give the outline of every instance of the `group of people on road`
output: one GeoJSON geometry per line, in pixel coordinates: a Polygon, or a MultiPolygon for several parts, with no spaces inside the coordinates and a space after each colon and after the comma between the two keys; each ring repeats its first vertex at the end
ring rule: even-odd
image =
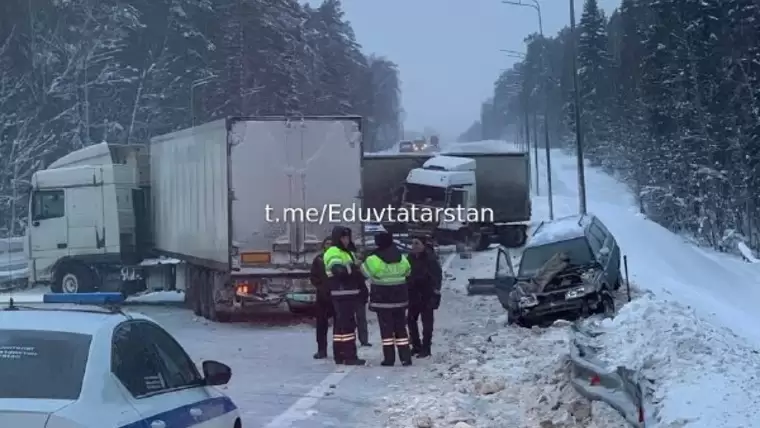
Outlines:
{"type": "Polygon", "coordinates": [[[316,337],[318,349],[314,356],[315,360],[327,358],[327,336],[330,318],[333,318],[333,357],[336,364],[353,365],[364,365],[366,361],[358,357],[356,344],[357,334],[361,346],[370,346],[368,335],[366,312],[367,308],[377,314],[382,343],[383,359],[381,366],[394,366],[397,354],[403,366],[412,365],[412,355],[422,358],[430,357],[435,313],[441,301],[442,268],[432,247],[422,238],[414,238],[408,257],[398,249],[391,234],[383,231],[374,237],[376,249],[360,261],[349,227],[336,226],[332,231],[332,235],[324,240],[322,253],[314,259],[311,269],[311,281],[317,290],[317,322],[316,337]],[[421,339],[418,323],[422,319],[422,335],[421,339]]]}

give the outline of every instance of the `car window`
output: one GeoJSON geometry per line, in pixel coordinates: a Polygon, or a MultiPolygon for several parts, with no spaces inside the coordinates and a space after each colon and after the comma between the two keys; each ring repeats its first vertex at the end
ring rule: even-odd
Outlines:
{"type": "Polygon", "coordinates": [[[17,399],[54,399],[75,400],[79,398],[89,354],[92,337],[90,335],[55,331],[19,330],[0,330],[0,399],[12,398],[17,399]]]}
{"type": "Polygon", "coordinates": [[[532,247],[528,247],[524,250],[520,264],[518,275],[520,277],[530,277],[536,274],[541,267],[552,257],[558,253],[567,253],[571,264],[579,266],[588,264],[594,260],[588,243],[585,237],[563,241],[559,241],[548,244],[532,247]]]}
{"type": "Polygon", "coordinates": [[[192,360],[175,339],[160,327],[152,323],[142,323],[140,327],[144,332],[144,336],[147,341],[153,344],[155,351],[159,358],[165,370],[167,383],[169,388],[179,388],[191,386],[198,386],[202,381],[202,377],[192,360]]]}
{"type": "Polygon", "coordinates": [[[127,322],[118,326],[114,332],[112,351],[112,372],[132,395],[137,398],[147,395],[162,392],[170,389],[166,381],[166,377],[162,370],[161,363],[146,339],[142,337],[138,322],[127,322]]]}
{"type": "Polygon", "coordinates": [[[599,219],[595,219],[592,223],[592,227],[594,227],[598,229],[602,232],[604,236],[610,235],[609,231],[599,219]]]}
{"type": "Polygon", "coordinates": [[[595,224],[592,224],[589,228],[589,235],[594,237],[599,243],[600,247],[604,245],[606,238],[606,233],[595,224]]]}
{"type": "Polygon", "coordinates": [[[32,200],[32,220],[40,220],[58,218],[63,217],[65,213],[64,190],[56,190],[54,191],[38,191],[34,193],[32,200]]]}
{"type": "Polygon", "coordinates": [[[498,251],[497,266],[496,273],[496,277],[504,277],[513,276],[512,268],[505,252],[501,251],[498,251]]]}
{"type": "Polygon", "coordinates": [[[598,233],[594,233],[590,227],[586,234],[587,238],[592,251],[594,254],[598,254],[599,250],[603,247],[604,239],[600,237],[598,233]]]}

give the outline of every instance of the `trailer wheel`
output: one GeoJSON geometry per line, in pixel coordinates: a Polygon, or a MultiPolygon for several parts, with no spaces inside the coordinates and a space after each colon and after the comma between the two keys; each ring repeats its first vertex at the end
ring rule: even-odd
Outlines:
{"type": "Polygon", "coordinates": [[[91,269],[84,265],[77,263],[66,263],[56,270],[55,278],[50,290],[55,293],[81,293],[90,292],[95,289],[95,277],[91,269]]]}
{"type": "Polygon", "coordinates": [[[232,313],[218,310],[216,300],[216,290],[223,287],[223,280],[218,273],[207,271],[205,276],[203,292],[206,302],[206,313],[205,318],[211,321],[224,323],[232,321],[232,313]]]}
{"type": "Polygon", "coordinates": [[[475,251],[483,251],[489,248],[491,242],[489,234],[484,233],[480,232],[482,233],[474,235],[474,239],[477,239],[475,246],[475,251]]]}

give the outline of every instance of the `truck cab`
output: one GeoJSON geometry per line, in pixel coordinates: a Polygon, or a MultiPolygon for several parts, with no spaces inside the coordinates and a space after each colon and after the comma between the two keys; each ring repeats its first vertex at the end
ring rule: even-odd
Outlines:
{"type": "Polygon", "coordinates": [[[429,223],[423,218],[417,218],[418,222],[409,225],[409,232],[416,234],[433,235],[437,229],[447,235],[453,235],[464,232],[469,226],[460,220],[469,209],[477,207],[477,199],[475,170],[476,164],[475,160],[463,157],[443,156],[434,156],[426,161],[421,168],[412,169],[407,176],[403,198],[403,206],[407,208],[415,206],[424,210],[450,209],[450,213],[459,208],[462,214],[455,216],[461,218],[446,218],[450,216],[438,216],[438,224],[429,223]]]}
{"type": "Polygon", "coordinates": [[[149,241],[147,212],[149,171],[144,146],[120,146],[101,143],[72,152],[51,164],[48,168],[34,173],[31,180],[32,190],[29,206],[29,225],[26,236],[26,251],[29,262],[29,282],[49,284],[54,292],[85,292],[98,288],[109,279],[132,281],[140,279],[136,270],[124,267],[140,261],[149,241]]]}

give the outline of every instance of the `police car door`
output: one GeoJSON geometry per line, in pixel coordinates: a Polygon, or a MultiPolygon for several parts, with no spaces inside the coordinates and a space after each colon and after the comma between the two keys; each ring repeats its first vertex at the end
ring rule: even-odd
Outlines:
{"type": "Polygon", "coordinates": [[[201,376],[191,359],[171,336],[155,324],[142,320],[132,320],[120,324],[114,332],[112,359],[112,371],[121,382],[127,392],[127,398],[143,419],[132,424],[128,428],[231,428],[234,424],[234,416],[231,412],[234,408],[228,398],[213,389],[203,386],[201,376]]]}

